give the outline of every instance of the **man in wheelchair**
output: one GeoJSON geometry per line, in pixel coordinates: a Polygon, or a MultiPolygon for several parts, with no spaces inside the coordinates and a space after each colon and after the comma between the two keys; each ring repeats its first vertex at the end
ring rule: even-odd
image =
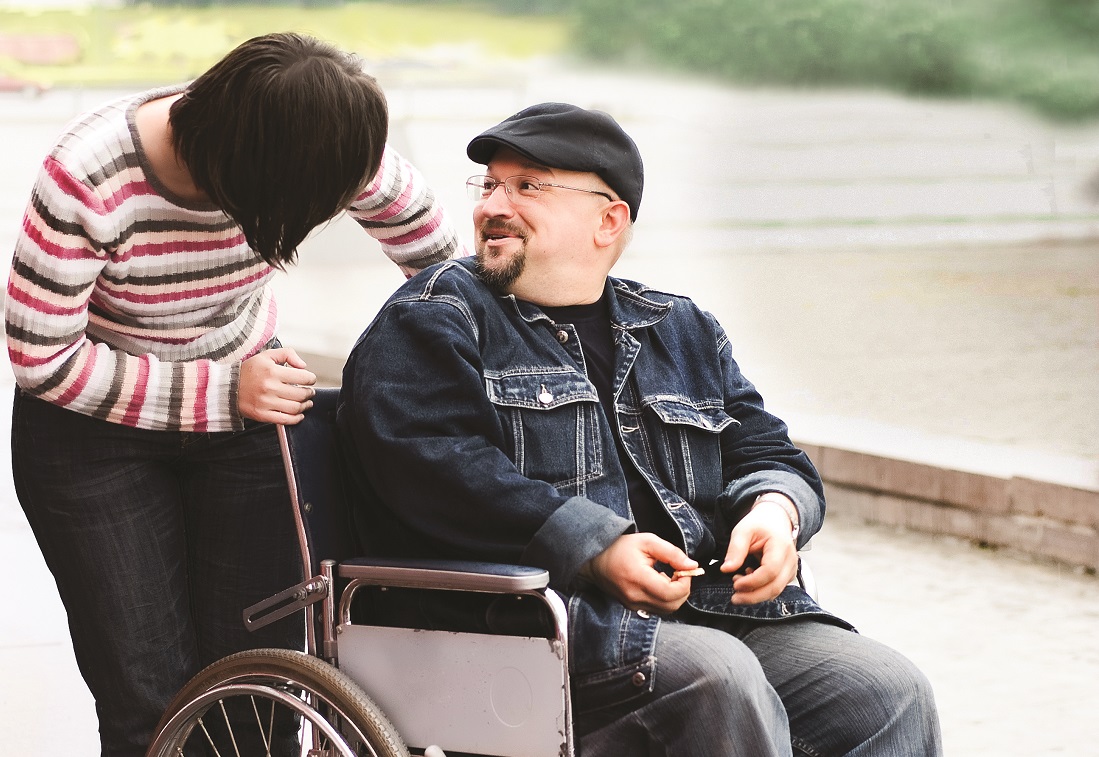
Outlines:
{"type": "Polygon", "coordinates": [[[545,103],[525,109],[472,139],[466,153],[487,169],[466,182],[473,197],[476,257],[430,267],[398,289],[357,343],[345,369],[337,422],[356,485],[377,494],[371,543],[378,554],[518,563],[544,568],[568,604],[575,728],[583,755],[940,755],[939,725],[930,684],[908,660],[822,609],[798,584],[799,549],[821,528],[825,507],[820,477],[735,363],[723,327],[688,299],[608,276],[631,238],[642,195],[644,167],[636,144],[609,115],[564,104],[545,103]]]}

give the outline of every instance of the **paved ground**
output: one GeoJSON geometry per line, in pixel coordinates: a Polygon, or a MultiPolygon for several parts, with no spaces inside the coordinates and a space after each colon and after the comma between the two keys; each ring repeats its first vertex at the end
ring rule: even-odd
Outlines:
{"type": "MultiPolygon", "coordinates": [[[[695,84],[570,71],[549,65],[493,71],[494,77],[447,67],[426,78],[396,65],[384,73],[394,116],[393,141],[423,170],[469,235],[461,182],[477,169],[464,158],[463,145],[477,131],[529,103],[556,98],[607,109],[624,121],[646,154],[648,185],[634,243],[618,272],[694,296],[726,324],[745,370],[801,437],[916,455],[950,454],[962,467],[996,467],[1084,485],[1099,485],[1099,207],[1088,185],[1099,168],[1099,126],[1054,127],[1009,108],[969,103],[933,103],[871,93],[802,94],[731,91],[695,84]]],[[[1094,708],[1099,669],[1099,594],[1095,577],[939,539],[836,520],[830,521],[812,552],[825,604],[915,659],[930,675],[940,701],[948,755],[1099,754],[1094,708]]],[[[74,667],[64,615],[4,472],[0,474],[0,568],[20,590],[0,618],[0,722],[7,752],[30,752],[79,755],[95,753],[95,711],[74,667]]],[[[285,341],[310,352],[342,355],[399,278],[357,231],[337,222],[310,242],[300,268],[278,283],[285,341]]],[[[61,121],[110,94],[58,92],[36,100],[0,94],[0,250],[9,251],[36,165],[61,121]]],[[[11,379],[0,371],[0,420],[8,422],[11,379]]]]}

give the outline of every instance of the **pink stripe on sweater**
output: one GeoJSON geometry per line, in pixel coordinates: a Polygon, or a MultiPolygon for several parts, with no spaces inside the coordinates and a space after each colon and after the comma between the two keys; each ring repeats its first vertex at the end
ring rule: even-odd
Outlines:
{"type": "Polygon", "coordinates": [[[148,387],[148,380],[150,372],[147,358],[138,361],[138,374],[130,401],[125,411],[122,423],[128,426],[137,426],[140,416],[140,411],[145,401],[148,387]]]}
{"type": "Polygon", "coordinates": [[[107,211],[100,199],[93,190],[72,176],[61,163],[49,156],[44,163],[44,168],[46,172],[57,184],[63,193],[75,198],[83,205],[91,211],[101,215],[106,215],[107,211]]]}
{"type": "Polygon", "coordinates": [[[209,386],[209,365],[207,361],[197,361],[196,365],[197,373],[196,378],[197,382],[195,399],[193,407],[194,419],[194,426],[196,431],[204,431],[208,424],[208,417],[205,399],[209,386]]]}
{"type": "MultiPolygon", "coordinates": [[[[384,208],[376,213],[372,213],[368,216],[368,220],[373,221],[383,221],[388,220],[404,212],[409,205],[412,193],[412,187],[410,183],[404,186],[399,196],[395,198],[384,208]]],[[[380,191],[364,193],[363,197],[372,197],[380,193],[380,191]]]]}
{"type": "MultiPolygon", "coordinates": [[[[150,257],[180,253],[201,252],[214,252],[231,249],[244,243],[244,237],[242,233],[224,239],[190,240],[174,239],[164,242],[147,242],[135,244],[115,259],[124,262],[135,256],[150,257]]],[[[169,235],[172,231],[168,230],[162,234],[169,235]]]]}
{"type": "Polygon", "coordinates": [[[50,241],[44,235],[42,227],[32,225],[29,213],[24,222],[24,232],[27,238],[33,242],[44,252],[51,257],[62,260],[83,259],[94,257],[94,251],[88,248],[84,239],[75,237],[66,237],[81,242],[81,247],[66,247],[50,241]]]}
{"type": "Polygon", "coordinates": [[[14,276],[9,280],[8,293],[9,300],[17,302],[40,314],[66,316],[70,316],[82,312],[86,309],[83,304],[72,307],[64,307],[56,303],[33,296],[21,287],[18,282],[26,280],[14,276]]]}
{"type": "Polygon", "coordinates": [[[440,226],[442,222],[441,214],[434,217],[423,225],[411,232],[404,234],[391,237],[379,237],[379,242],[384,245],[395,246],[415,242],[432,235],[440,226]]]}
{"type": "Polygon", "coordinates": [[[270,269],[265,269],[250,276],[220,285],[196,288],[188,290],[178,289],[158,294],[143,295],[123,290],[114,289],[104,282],[100,282],[100,288],[109,293],[112,298],[127,302],[143,304],[152,304],[174,302],[211,296],[222,292],[245,287],[271,274],[270,269]]]}
{"type": "Polygon", "coordinates": [[[268,302],[266,318],[260,340],[260,345],[267,345],[275,336],[277,329],[278,311],[277,306],[273,300],[268,302]]]}
{"type": "Polygon", "coordinates": [[[12,365],[27,368],[35,368],[53,362],[56,357],[56,353],[40,358],[31,357],[25,352],[14,347],[13,343],[9,339],[9,359],[12,365]]]}
{"type": "Polygon", "coordinates": [[[103,199],[104,207],[109,211],[115,211],[128,200],[135,197],[160,196],[146,180],[133,180],[123,184],[114,192],[103,199]]]}
{"type": "Polygon", "coordinates": [[[159,195],[147,181],[135,179],[121,184],[114,192],[102,198],[94,188],[88,186],[71,175],[63,165],[53,157],[48,157],[44,163],[45,171],[64,193],[79,200],[85,207],[101,215],[106,215],[120,207],[126,200],[136,196],[159,195]]]}
{"type": "Polygon", "coordinates": [[[97,351],[93,348],[87,351],[87,356],[84,362],[79,375],[70,387],[56,400],[55,404],[63,406],[67,405],[73,401],[83,390],[88,383],[93,373],[97,360],[97,351]]]}

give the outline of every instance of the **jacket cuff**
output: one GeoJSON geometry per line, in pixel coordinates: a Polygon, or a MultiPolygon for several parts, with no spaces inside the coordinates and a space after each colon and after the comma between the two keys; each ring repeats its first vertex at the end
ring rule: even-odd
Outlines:
{"type": "Polygon", "coordinates": [[[589,560],[602,552],[621,535],[635,530],[634,522],[617,515],[606,507],[583,497],[572,497],[557,509],[537,532],[522,556],[523,564],[544,567],[550,572],[550,587],[564,588],[570,585],[583,565],[589,560]]]}
{"type": "Polygon", "coordinates": [[[772,491],[782,493],[791,499],[797,509],[800,523],[797,547],[801,548],[818,532],[823,522],[824,505],[822,501],[811,487],[798,475],[784,471],[766,471],[751,474],[730,483],[718,499],[718,508],[725,522],[721,524],[731,529],[750,509],[758,495],[772,491]]]}

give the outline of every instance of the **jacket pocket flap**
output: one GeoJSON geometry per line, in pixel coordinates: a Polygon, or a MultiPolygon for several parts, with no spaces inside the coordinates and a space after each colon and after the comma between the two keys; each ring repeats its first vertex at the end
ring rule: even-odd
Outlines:
{"type": "Polygon", "coordinates": [[[693,403],[687,398],[675,395],[658,395],[643,399],[643,405],[651,409],[666,424],[685,425],[716,433],[721,431],[731,424],[740,423],[728,415],[722,407],[715,405],[693,403]]]}
{"type": "Polygon", "coordinates": [[[585,377],[575,372],[547,372],[546,371],[485,375],[485,388],[490,401],[496,405],[541,410],[546,410],[577,402],[598,402],[598,396],[593,386],[585,377]]]}

